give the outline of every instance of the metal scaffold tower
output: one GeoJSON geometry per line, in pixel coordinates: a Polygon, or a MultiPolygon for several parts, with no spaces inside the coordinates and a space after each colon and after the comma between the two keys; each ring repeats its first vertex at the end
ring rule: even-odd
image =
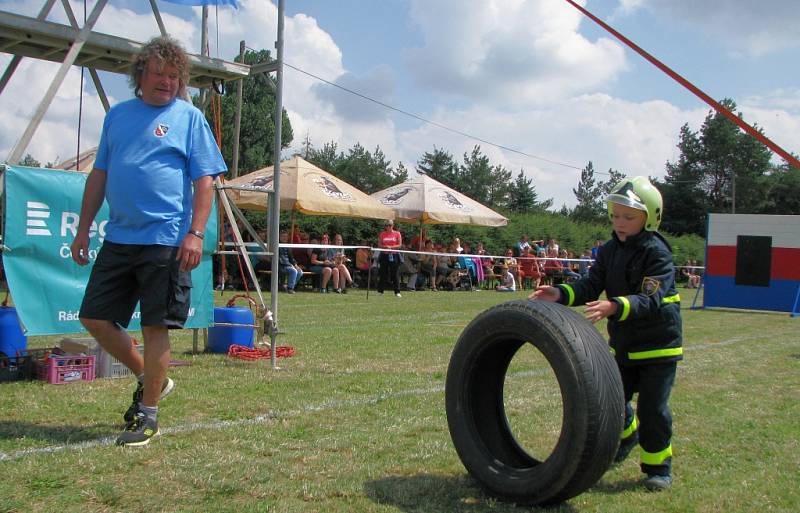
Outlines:
{"type": "MultiPolygon", "coordinates": [[[[57,0],[45,0],[37,16],[31,17],[0,10],[0,51],[14,55],[0,78],[0,95],[8,84],[22,59],[31,58],[59,63],[59,68],[22,134],[5,161],[10,164],[19,163],[64,80],[71,66],[82,66],[88,69],[96,90],[106,112],[111,108],[97,71],[102,71],[128,75],[134,59],[144,43],[92,30],[109,0],[97,0],[81,27],[68,0],[60,0],[70,24],[68,25],[46,20],[57,0]]],[[[283,17],[285,0],[277,0],[278,10],[277,60],[254,66],[208,57],[205,43],[200,54],[189,53],[189,86],[204,90],[243,79],[253,74],[276,72],[276,122],[274,182],[270,197],[279,197],[280,185],[280,153],[282,101],[283,17]]],[[[238,209],[229,201],[225,191],[226,187],[218,178],[216,185],[220,205],[233,227],[235,251],[243,258],[254,282],[262,306],[261,333],[269,334],[272,357],[272,367],[276,368],[277,307],[278,273],[277,258],[272,258],[271,287],[271,306],[267,309],[245,245],[236,224],[237,219],[244,222],[249,231],[254,232],[238,209]]],[[[269,200],[268,220],[269,228],[267,243],[258,242],[266,256],[278,255],[279,203],[269,200]]],[[[148,0],[161,35],[168,35],[155,0],[148,0]]],[[[207,7],[203,7],[204,26],[207,19],[207,7]]],[[[198,335],[195,331],[195,348],[198,335]]],[[[238,155],[238,146],[233,152],[238,155]]]]}

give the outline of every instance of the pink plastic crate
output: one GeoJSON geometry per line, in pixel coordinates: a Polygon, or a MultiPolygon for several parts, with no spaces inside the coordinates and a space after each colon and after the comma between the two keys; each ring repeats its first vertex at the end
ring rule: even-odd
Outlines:
{"type": "Polygon", "coordinates": [[[51,384],[64,384],[82,381],[93,381],[95,378],[95,368],[96,356],[70,355],[59,356],[51,354],[43,360],[37,361],[37,374],[39,379],[46,381],[51,384]]]}

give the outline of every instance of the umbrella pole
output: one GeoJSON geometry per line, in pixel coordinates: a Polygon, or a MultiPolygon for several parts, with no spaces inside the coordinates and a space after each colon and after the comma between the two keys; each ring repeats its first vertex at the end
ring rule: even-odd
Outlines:
{"type": "Polygon", "coordinates": [[[368,262],[368,278],[367,285],[366,298],[368,301],[371,282],[372,256],[371,252],[370,251],[370,256],[368,262]]]}

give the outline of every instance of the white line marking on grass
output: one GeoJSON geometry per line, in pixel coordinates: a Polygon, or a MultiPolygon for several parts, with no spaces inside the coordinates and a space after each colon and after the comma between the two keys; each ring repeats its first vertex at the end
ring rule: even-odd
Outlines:
{"type": "MultiPolygon", "coordinates": [[[[380,402],[385,400],[408,396],[421,395],[444,392],[444,385],[440,385],[432,387],[412,389],[395,392],[388,392],[360,399],[338,400],[329,401],[314,405],[308,405],[300,409],[287,411],[273,411],[256,417],[226,421],[217,421],[201,423],[192,423],[161,429],[160,434],[186,433],[201,430],[221,430],[251,425],[264,424],[277,419],[295,417],[305,414],[318,412],[345,407],[363,406],[380,402]]],[[[8,453],[0,452],[0,461],[9,461],[37,455],[54,453],[67,450],[78,451],[104,446],[112,446],[115,442],[116,436],[52,446],[25,449],[8,453]]]]}
{"type": "MultiPolygon", "coordinates": [[[[274,411],[251,418],[200,423],[192,423],[161,429],[162,434],[184,433],[202,430],[220,430],[252,425],[264,424],[277,419],[295,417],[309,413],[314,413],[344,407],[355,407],[378,403],[382,401],[401,397],[440,393],[444,391],[444,385],[438,385],[432,387],[411,389],[394,392],[386,392],[360,399],[334,400],[321,403],[308,405],[299,409],[287,411],[274,411]]],[[[74,443],[43,447],[25,449],[8,453],[0,452],[0,461],[9,461],[42,454],[49,454],[68,450],[77,451],[105,446],[110,446],[115,443],[116,437],[112,436],[74,443]]],[[[736,337],[723,341],[703,344],[683,348],[687,350],[700,350],[717,348],[751,340],[753,337],[736,337]]],[[[550,368],[532,371],[523,371],[511,374],[511,378],[526,377],[550,373],[550,368]]],[[[774,338],[794,333],[794,331],[773,335],[774,338]]]]}

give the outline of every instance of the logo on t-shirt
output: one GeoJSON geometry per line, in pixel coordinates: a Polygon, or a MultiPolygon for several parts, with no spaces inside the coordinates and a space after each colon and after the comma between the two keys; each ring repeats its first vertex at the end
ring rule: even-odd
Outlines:
{"type": "Polygon", "coordinates": [[[154,135],[157,137],[162,137],[166,135],[169,129],[169,126],[164,124],[158,124],[154,131],[154,135]]]}

